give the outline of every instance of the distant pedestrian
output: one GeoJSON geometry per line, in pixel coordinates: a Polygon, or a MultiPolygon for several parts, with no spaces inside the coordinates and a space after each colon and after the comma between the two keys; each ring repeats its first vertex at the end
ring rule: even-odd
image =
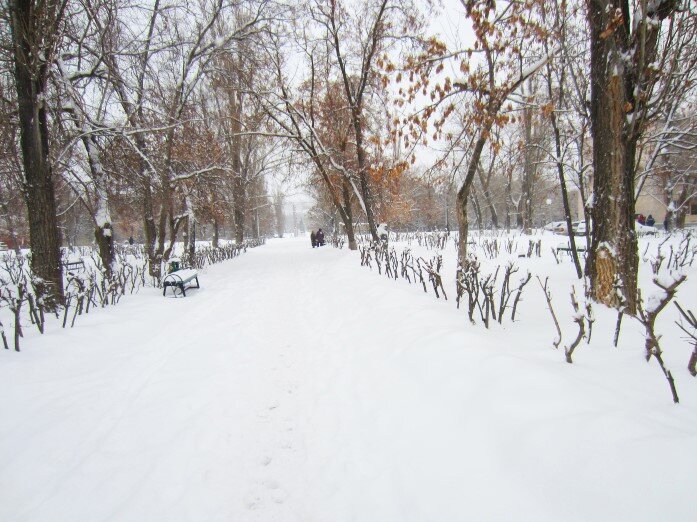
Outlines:
{"type": "Polygon", "coordinates": [[[670,219],[670,214],[668,213],[666,213],[663,224],[664,225],[664,229],[665,231],[669,231],[670,219]]]}
{"type": "Polygon", "coordinates": [[[655,224],[655,220],[652,215],[649,214],[646,220],[646,225],[649,226],[653,227],[655,224]]]}
{"type": "Polygon", "coordinates": [[[316,237],[316,233],[312,229],[310,236],[311,240],[312,248],[315,248],[317,245],[316,237]]]}
{"type": "Polygon", "coordinates": [[[325,242],[324,237],[324,233],[320,227],[316,234],[316,242],[318,247],[324,246],[325,242]]]}
{"type": "Polygon", "coordinates": [[[646,219],[644,215],[643,214],[639,214],[637,217],[637,221],[642,225],[645,225],[646,223],[646,219]]]}
{"type": "Polygon", "coordinates": [[[129,236],[129,237],[128,241],[129,245],[133,245],[134,244],[134,240],[132,236],[129,236]]]}

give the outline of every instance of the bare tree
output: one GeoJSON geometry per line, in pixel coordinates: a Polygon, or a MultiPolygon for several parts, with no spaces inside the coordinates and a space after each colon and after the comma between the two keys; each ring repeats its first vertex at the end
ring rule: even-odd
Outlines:
{"type": "Polygon", "coordinates": [[[462,2],[468,22],[472,24],[475,42],[471,47],[448,52],[443,44],[433,41],[425,52],[410,61],[410,68],[420,76],[407,91],[407,101],[411,103],[416,99],[416,94],[428,88],[434,64],[459,58],[463,76],[452,80],[448,78],[431,89],[435,101],[412,118],[412,136],[417,137],[425,131],[428,120],[438,107],[445,106],[443,113],[436,123],[435,137],[443,134],[443,126],[451,113],[458,114],[454,103],[445,104],[453,96],[462,94],[467,105],[460,115],[460,129],[455,141],[466,149],[459,164],[466,164],[464,177],[457,194],[457,211],[459,231],[458,252],[459,267],[464,268],[467,264],[467,241],[469,226],[467,209],[476,173],[486,146],[495,128],[505,126],[511,119],[512,104],[511,100],[525,82],[543,68],[558,50],[554,48],[545,53],[534,52],[532,46],[544,32],[539,22],[539,5],[535,2],[502,2],[495,4],[486,0],[462,2]],[[480,59],[471,60],[474,55],[480,59]]]}
{"type": "Polygon", "coordinates": [[[657,58],[662,21],[672,16],[678,4],[677,0],[637,1],[631,13],[629,1],[621,2],[617,7],[608,0],[587,0],[587,12],[590,30],[591,88],[591,114],[594,164],[592,244],[588,257],[586,271],[591,283],[589,291],[595,300],[610,306],[618,306],[617,283],[630,313],[636,313],[638,260],[637,239],[634,228],[635,175],[637,144],[645,127],[655,84],[652,66],[657,58]]]}
{"type": "Polygon", "coordinates": [[[367,99],[371,90],[381,85],[379,63],[395,42],[407,41],[412,33],[421,27],[417,10],[410,0],[365,0],[349,8],[337,0],[328,2],[314,1],[311,8],[312,18],[319,23],[327,35],[327,42],[334,56],[343,88],[343,98],[348,107],[356,157],[356,175],[360,184],[361,206],[367,218],[370,233],[374,241],[378,241],[369,176],[371,168],[367,144],[367,99]]]}
{"type": "Polygon", "coordinates": [[[46,296],[47,301],[62,302],[64,297],[59,236],[56,215],[56,203],[53,174],[49,151],[49,132],[47,90],[51,66],[63,34],[62,26],[67,8],[67,1],[49,2],[40,2],[33,0],[12,0],[8,3],[6,15],[9,19],[12,37],[15,83],[19,113],[20,137],[24,177],[23,190],[28,209],[32,270],[39,279],[38,292],[46,296]]]}

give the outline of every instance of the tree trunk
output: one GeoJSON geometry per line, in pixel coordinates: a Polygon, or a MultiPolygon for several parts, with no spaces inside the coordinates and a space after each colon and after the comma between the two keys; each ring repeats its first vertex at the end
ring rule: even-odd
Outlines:
{"type": "Polygon", "coordinates": [[[492,159],[486,181],[482,173],[481,167],[478,167],[477,171],[486,204],[490,214],[492,224],[495,229],[499,229],[498,215],[490,192],[490,188],[491,176],[494,164],[494,160],[492,159]]]}
{"type": "Polygon", "coordinates": [[[145,179],[145,168],[143,172],[144,181],[143,186],[143,199],[142,203],[143,215],[144,237],[145,247],[149,264],[149,275],[159,280],[161,276],[161,256],[159,259],[156,254],[157,230],[154,219],[152,189],[149,180],[145,179]]]}
{"type": "MultiPolygon", "coordinates": [[[[566,184],[564,166],[562,159],[562,152],[560,131],[558,127],[555,113],[551,111],[550,118],[553,129],[555,143],[556,165],[560,186],[564,213],[572,256],[578,279],[583,278],[583,273],[576,245],[575,238],[572,229],[572,220],[567,188],[566,184]]],[[[550,84],[550,92],[551,90],[551,82],[550,84]]]]}
{"type": "Polygon", "coordinates": [[[471,198],[475,213],[476,220],[478,229],[483,230],[481,229],[486,228],[484,224],[483,219],[481,207],[477,195],[476,186],[471,186],[471,198]]]}
{"type": "Polygon", "coordinates": [[[96,194],[96,205],[94,218],[96,223],[95,232],[95,239],[98,246],[100,256],[107,278],[111,279],[113,271],[114,251],[114,242],[112,222],[110,213],[106,174],[102,166],[99,156],[99,151],[93,137],[85,136],[83,141],[87,154],[96,194]]]}
{"type": "MultiPolygon", "coordinates": [[[[45,92],[48,72],[47,55],[51,53],[52,37],[44,35],[45,41],[37,33],[52,20],[38,19],[37,8],[31,0],[15,0],[10,3],[12,36],[14,51],[14,71],[17,94],[21,147],[25,181],[23,188],[28,210],[32,272],[42,280],[36,290],[46,297],[49,307],[62,302],[64,298],[59,234],[56,213],[56,202],[49,155],[49,144],[45,92]]],[[[50,18],[50,14],[43,14],[50,18]]]]}
{"type": "Polygon", "coordinates": [[[467,242],[469,225],[468,220],[467,205],[469,197],[469,186],[463,185],[457,195],[457,206],[458,228],[459,235],[458,242],[458,272],[466,269],[468,261],[467,258],[467,242]]]}
{"type": "Polygon", "coordinates": [[[345,226],[348,239],[348,246],[350,250],[357,250],[357,244],[353,225],[352,210],[350,195],[351,193],[348,180],[343,177],[342,190],[342,194],[344,203],[344,207],[346,210],[346,219],[345,226]]]}
{"type": "Polygon", "coordinates": [[[187,226],[189,229],[189,234],[188,253],[191,260],[193,260],[195,256],[196,252],[196,222],[190,216],[187,220],[187,226]],[[193,221],[190,224],[189,221],[193,221]]]}
{"type": "Polygon", "coordinates": [[[627,142],[624,132],[627,94],[625,90],[621,49],[616,40],[623,38],[624,28],[619,26],[611,37],[604,35],[614,16],[614,9],[607,8],[606,2],[599,0],[590,0],[588,14],[591,36],[591,120],[593,143],[593,161],[594,165],[592,242],[588,257],[586,272],[590,279],[590,294],[597,301],[616,308],[623,301],[630,315],[636,313],[638,256],[636,235],[634,231],[634,180],[632,167],[627,162],[627,142]],[[614,289],[617,283],[621,295],[614,289]]]}
{"type": "Polygon", "coordinates": [[[359,174],[360,186],[370,233],[374,242],[379,240],[377,229],[372,208],[372,197],[368,179],[369,175],[366,157],[363,142],[363,131],[360,122],[360,112],[353,115],[354,121],[354,127],[356,139],[356,148],[359,174]]]}
{"type": "Polygon", "coordinates": [[[512,195],[512,169],[509,168],[506,181],[505,190],[505,227],[507,232],[511,232],[510,231],[512,225],[511,216],[513,206],[512,195]]]}
{"type": "Polygon", "coordinates": [[[235,224],[235,239],[237,244],[241,244],[244,242],[245,220],[245,213],[246,193],[244,180],[241,179],[241,174],[235,177],[233,184],[233,212],[235,224]]]}
{"type": "Polygon", "coordinates": [[[458,271],[466,268],[468,263],[467,252],[468,228],[469,228],[467,208],[470,190],[483,149],[487,139],[486,137],[491,129],[491,124],[481,128],[479,138],[475,144],[473,152],[469,162],[468,169],[465,179],[457,194],[457,210],[459,235],[458,240],[458,271]]]}
{"type": "Polygon", "coordinates": [[[17,256],[21,254],[21,249],[17,235],[16,231],[15,218],[14,214],[10,211],[8,206],[4,201],[0,206],[5,218],[8,233],[11,238],[12,242],[12,247],[17,256]]]}
{"type": "Polygon", "coordinates": [[[213,231],[214,229],[212,244],[213,248],[218,248],[219,246],[219,225],[217,221],[218,220],[214,220],[213,225],[213,231]]]}

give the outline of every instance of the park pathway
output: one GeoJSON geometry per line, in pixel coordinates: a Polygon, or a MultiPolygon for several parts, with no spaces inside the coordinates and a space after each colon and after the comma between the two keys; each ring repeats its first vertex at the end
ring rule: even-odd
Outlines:
{"type": "Polygon", "coordinates": [[[630,350],[598,349],[571,367],[549,346],[549,324],[518,323],[513,327],[468,327],[463,311],[403,281],[392,281],[360,265],[358,253],[330,248],[312,249],[308,238],[275,239],[233,260],[211,266],[201,273],[201,287],[182,299],[163,298],[157,289],[144,289],[113,307],[82,316],[75,328],[63,330],[53,323],[44,337],[29,332],[21,353],[0,352],[0,521],[63,522],[131,521],[322,522],[411,522],[541,520],[693,520],[697,429],[694,394],[685,386],[680,409],[667,402],[654,370],[630,350]],[[665,477],[661,487],[646,478],[665,477]]]}
{"type": "MultiPolygon", "coordinates": [[[[89,314],[72,330],[58,330],[25,343],[26,351],[0,369],[4,390],[0,439],[0,510],[1,520],[281,520],[349,520],[364,510],[378,514],[387,491],[374,491],[367,479],[375,473],[387,474],[381,463],[399,451],[399,443],[381,448],[384,438],[371,438],[371,432],[388,430],[378,410],[398,407],[399,397],[379,390],[390,386],[390,369],[359,361],[362,355],[383,363],[386,348],[400,342],[384,325],[393,320],[395,297],[380,300],[392,283],[360,267],[356,255],[330,248],[312,249],[307,238],[274,240],[231,261],[210,267],[201,276],[202,289],[190,291],[186,299],[163,299],[154,288],[124,299],[117,307],[89,314]]],[[[401,291],[414,297],[413,315],[431,300],[408,288],[401,291]]]]}

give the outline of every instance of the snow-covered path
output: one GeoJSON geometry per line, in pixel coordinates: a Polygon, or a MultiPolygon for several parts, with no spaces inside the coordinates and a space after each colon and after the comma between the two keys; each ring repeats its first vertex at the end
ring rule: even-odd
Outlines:
{"type": "Polygon", "coordinates": [[[672,407],[653,368],[645,370],[627,354],[613,353],[620,363],[566,367],[557,353],[541,350],[525,357],[509,347],[493,347],[482,328],[467,328],[462,312],[411,287],[382,279],[360,266],[355,254],[328,248],[311,250],[308,240],[276,240],[237,259],[208,268],[201,279],[202,288],[185,299],[163,299],[155,289],[125,299],[117,308],[89,314],[78,327],[31,340],[23,354],[3,354],[0,364],[0,520],[64,521],[367,521],[546,520],[686,520],[693,513],[694,471],[697,459],[696,393],[685,390],[688,406],[672,407]],[[631,374],[618,385],[614,373],[621,364],[631,374]]]}

